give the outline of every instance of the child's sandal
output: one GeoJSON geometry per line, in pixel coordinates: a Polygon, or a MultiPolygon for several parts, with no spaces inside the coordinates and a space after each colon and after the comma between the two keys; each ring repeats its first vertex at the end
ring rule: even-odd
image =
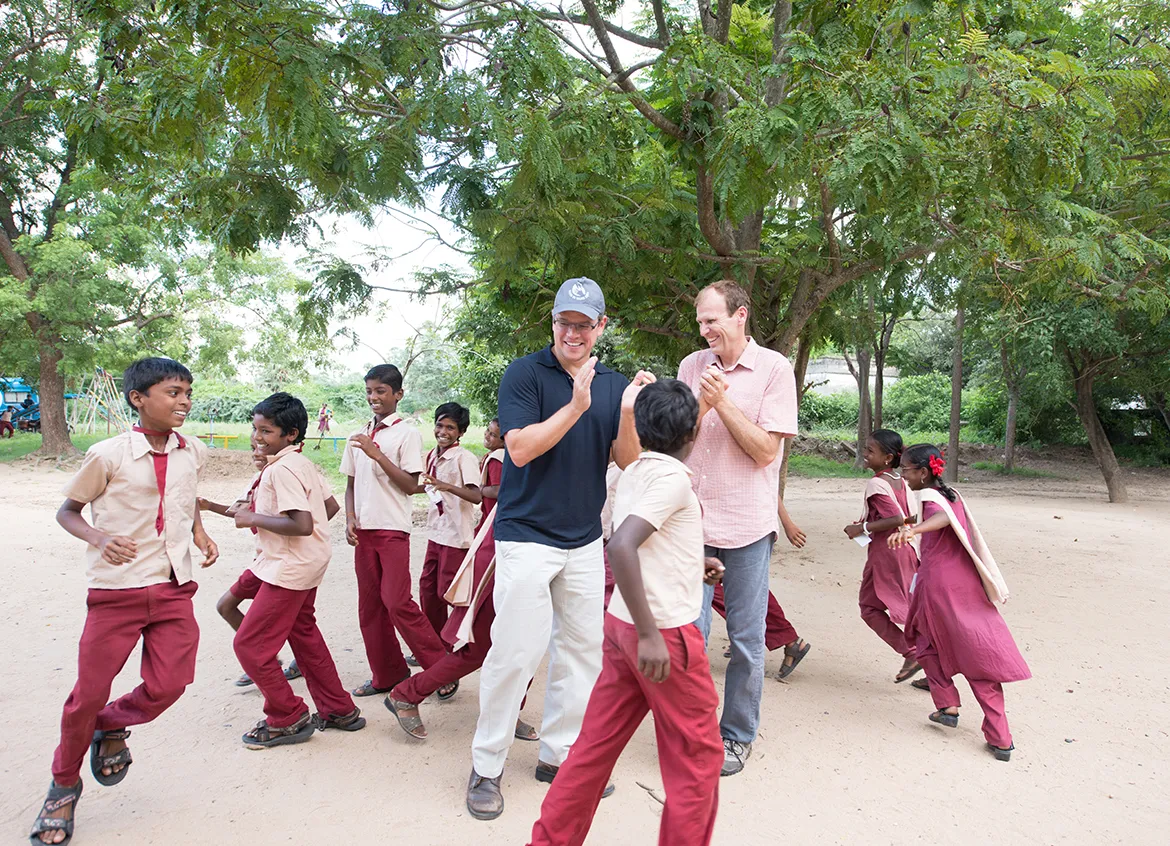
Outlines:
{"type": "Polygon", "coordinates": [[[955,714],[954,715],[945,713],[943,710],[937,710],[929,715],[928,719],[933,722],[952,728],[957,728],[959,721],[959,715],[955,714]]]}
{"type": "Polygon", "coordinates": [[[66,837],[54,846],[63,846],[68,843],[73,835],[76,816],[75,811],[76,805],[82,793],[83,783],[79,778],[77,784],[68,788],[59,787],[55,782],[51,782],[46,799],[29,835],[30,843],[34,846],[44,846],[45,841],[39,836],[44,833],[63,831],[66,837]],[[69,818],[54,816],[67,807],[71,808],[69,818]]]}
{"type": "Polygon", "coordinates": [[[124,779],[132,762],[132,758],[129,748],[124,748],[115,754],[103,756],[100,752],[102,742],[106,740],[126,740],[132,733],[126,729],[104,731],[95,730],[91,744],[91,771],[96,781],[104,786],[114,786],[124,779]],[[105,768],[111,769],[119,764],[122,768],[107,775],[101,771],[105,768]]]}
{"type": "Polygon", "coordinates": [[[384,698],[384,706],[395,716],[400,727],[413,738],[423,740],[427,739],[427,731],[419,714],[406,715],[401,712],[407,710],[418,710],[417,704],[394,699],[390,696],[384,698]]]}
{"type": "Polygon", "coordinates": [[[437,691],[437,698],[442,701],[447,701],[454,697],[458,691],[460,683],[457,681],[444,686],[437,691]]]}
{"type": "Polygon", "coordinates": [[[310,714],[306,711],[295,723],[287,727],[272,727],[264,720],[259,721],[254,728],[242,736],[242,740],[245,746],[250,749],[260,749],[283,745],[298,744],[308,741],[316,730],[310,714]]]}
{"type": "Polygon", "coordinates": [[[330,715],[324,718],[320,713],[314,714],[313,721],[317,730],[336,729],[351,732],[360,730],[366,726],[366,720],[361,715],[360,709],[356,707],[351,712],[345,715],[330,715]]]}

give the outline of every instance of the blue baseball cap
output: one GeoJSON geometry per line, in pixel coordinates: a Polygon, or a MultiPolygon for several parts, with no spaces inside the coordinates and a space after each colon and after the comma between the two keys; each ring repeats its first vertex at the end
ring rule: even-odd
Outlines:
{"type": "Polygon", "coordinates": [[[605,312],[605,300],[601,289],[595,281],[587,277],[578,277],[566,280],[560,287],[555,298],[552,313],[554,317],[563,312],[580,312],[596,322],[605,312]]]}

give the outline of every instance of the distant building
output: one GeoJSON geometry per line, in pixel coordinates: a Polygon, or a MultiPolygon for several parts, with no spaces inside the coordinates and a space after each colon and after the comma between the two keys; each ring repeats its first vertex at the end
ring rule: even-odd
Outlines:
{"type": "MultiPolygon", "coordinates": [[[[843,356],[824,356],[810,362],[806,370],[805,383],[812,383],[812,391],[819,394],[849,393],[854,395],[858,394],[857,382],[851,373],[843,356]]],[[[887,366],[883,369],[884,383],[887,387],[898,380],[899,372],[897,368],[887,366]]],[[[870,384],[872,391],[874,374],[871,364],[870,384]]]]}

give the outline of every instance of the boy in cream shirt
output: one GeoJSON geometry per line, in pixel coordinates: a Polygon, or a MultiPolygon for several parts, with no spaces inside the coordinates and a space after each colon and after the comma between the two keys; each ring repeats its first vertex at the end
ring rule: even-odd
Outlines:
{"type": "Polygon", "coordinates": [[[700,507],[683,460],[691,449],[698,412],[697,402],[687,385],[675,380],[663,380],[643,387],[633,407],[637,432],[644,451],[619,479],[614,512],[615,531],[606,547],[617,585],[606,616],[602,671],[592,691],[580,733],[545,800],[531,839],[532,846],[576,846],[583,843],[615,762],[649,710],[654,713],[660,765],[666,795],[659,842],[683,846],[709,844],[713,830],[723,749],[717,718],[718,699],[711,676],[702,634],[694,623],[701,611],[703,580],[717,581],[722,570],[716,560],[704,558],[700,507]]]}

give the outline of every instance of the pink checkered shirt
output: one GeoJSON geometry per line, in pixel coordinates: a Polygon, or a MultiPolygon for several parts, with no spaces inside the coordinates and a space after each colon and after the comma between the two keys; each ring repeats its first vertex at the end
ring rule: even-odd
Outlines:
{"type": "MultiPolygon", "coordinates": [[[[704,543],[723,550],[744,547],[779,531],[777,504],[781,456],[766,468],[760,468],[735,440],[717,413],[713,409],[705,415],[694,447],[686,463],[693,473],[692,483],[703,509],[704,543]]],[[[679,366],[678,379],[689,385],[698,397],[700,376],[711,363],[721,368],[728,387],[727,396],[749,420],[766,431],[790,438],[797,432],[797,407],[794,371],[787,358],[777,352],[761,347],[751,338],[738,361],[730,368],[723,368],[711,350],[700,350],[686,357],[679,366]]]]}

